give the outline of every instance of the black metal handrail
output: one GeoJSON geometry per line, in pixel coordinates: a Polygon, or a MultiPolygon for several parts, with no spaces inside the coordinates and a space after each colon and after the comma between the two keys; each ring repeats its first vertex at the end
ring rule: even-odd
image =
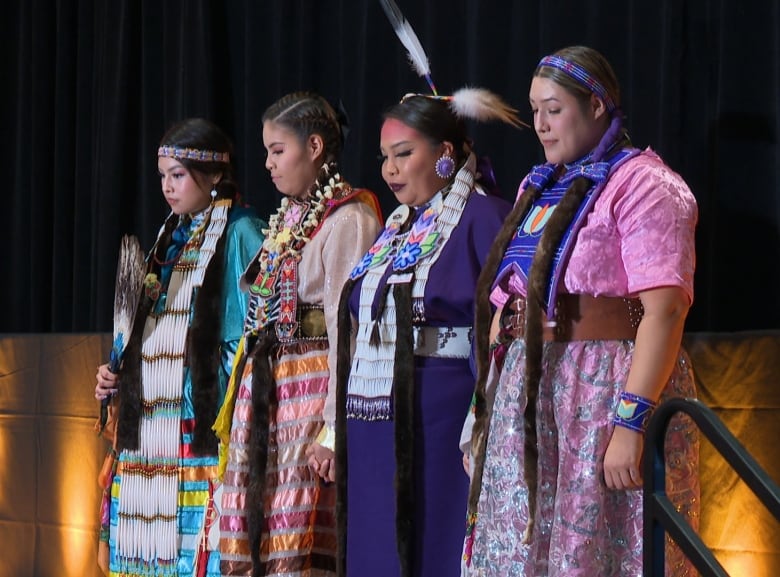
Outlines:
{"type": "Polygon", "coordinates": [[[643,526],[644,530],[643,557],[643,576],[648,577],[663,577],[665,568],[665,535],[667,531],[684,553],[691,560],[703,577],[725,577],[729,575],[713,554],[674,506],[666,495],[665,480],[664,442],[666,430],[671,419],[678,412],[686,413],[694,420],[699,429],[776,519],[780,520],[780,488],[754,459],[727,428],[712,410],[698,400],[675,398],[662,403],[653,414],[647,430],[643,467],[644,477],[643,526]]]}

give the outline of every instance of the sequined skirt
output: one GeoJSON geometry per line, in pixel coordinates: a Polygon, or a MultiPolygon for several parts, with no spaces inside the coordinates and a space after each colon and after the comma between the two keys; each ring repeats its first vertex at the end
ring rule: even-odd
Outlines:
{"type": "MultiPolygon", "coordinates": [[[[524,386],[525,342],[517,339],[509,347],[498,383],[490,425],[476,527],[473,536],[470,576],[505,577],[642,576],[642,492],[608,490],[603,479],[603,458],[612,433],[612,421],[619,394],[627,379],[633,352],[633,341],[585,341],[545,344],[537,410],[538,460],[538,489],[536,522],[530,543],[521,542],[528,521],[528,496],[523,470],[524,425],[523,417],[526,401],[524,386]]],[[[698,433],[692,420],[683,414],[673,417],[666,436],[667,495],[695,529],[698,525],[699,488],[698,469],[698,433]]],[[[675,396],[696,397],[693,375],[687,355],[681,351],[672,376],[662,395],[662,399],[675,396]]],[[[696,574],[677,546],[667,542],[666,573],[677,577],[696,574]]]]}

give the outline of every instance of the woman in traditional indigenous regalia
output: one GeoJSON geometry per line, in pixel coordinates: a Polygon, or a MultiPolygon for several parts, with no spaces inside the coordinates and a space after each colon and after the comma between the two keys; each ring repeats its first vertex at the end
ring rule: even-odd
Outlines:
{"type": "MultiPolygon", "coordinates": [[[[496,240],[478,285],[476,322],[478,378],[476,396],[476,423],[472,440],[474,468],[469,505],[470,534],[467,538],[464,565],[466,575],[521,577],[642,575],[642,492],[641,463],[646,423],[656,404],[670,397],[695,397],[692,370],[681,343],[685,319],[693,298],[694,238],[698,207],[688,185],[652,151],[633,148],[625,131],[617,79],[605,57],[588,47],[568,47],[540,60],[529,89],[535,128],[548,163],[535,167],[521,184],[516,205],[496,240]],[[491,304],[498,308],[491,322],[491,304]]],[[[666,495],[695,528],[698,520],[698,439],[692,420],[679,414],[671,422],[665,442],[667,473],[666,495]]],[[[667,545],[666,575],[684,576],[695,572],[678,547],[667,545]]]]}
{"type": "Polygon", "coordinates": [[[106,492],[102,537],[109,542],[109,575],[219,575],[219,552],[208,532],[216,531],[214,493],[218,486],[218,442],[211,428],[223,400],[233,359],[241,334],[241,322],[248,302],[238,285],[238,278],[261,243],[264,223],[250,210],[239,205],[230,159],[233,147],[224,132],[204,119],[188,119],[172,127],[162,139],[158,151],[158,166],[163,194],[171,210],[148,257],[148,269],[135,322],[119,374],[114,376],[105,364],[98,369],[96,395],[100,399],[117,393],[119,404],[115,448],[119,456],[110,492],[106,492]]]}
{"type": "Polygon", "coordinates": [[[331,460],[326,456],[334,444],[337,307],[340,290],[351,270],[376,237],[380,228],[378,200],[369,190],[352,188],[337,168],[344,136],[341,118],[324,98],[314,93],[300,92],[285,96],[268,108],[263,117],[263,141],[267,151],[266,166],[277,189],[284,195],[280,208],[271,218],[265,241],[242,278],[250,297],[241,352],[234,371],[229,398],[216,426],[223,443],[225,463],[221,526],[222,571],[224,575],[285,576],[324,576],[334,574],[337,542],[334,517],[335,487],[321,480],[309,466],[309,459],[325,472],[331,460]]]}
{"type": "Polygon", "coordinates": [[[489,248],[511,206],[498,195],[488,161],[477,158],[466,132],[466,119],[501,121],[517,125],[515,113],[497,96],[483,89],[462,89],[449,98],[411,93],[385,112],[380,139],[383,178],[401,204],[390,216],[383,232],[351,274],[343,292],[340,315],[339,384],[336,475],[342,507],[340,534],[346,547],[346,574],[380,577],[452,575],[458,572],[462,534],[457,527],[461,523],[468,485],[458,445],[461,427],[473,393],[474,376],[470,368],[474,288],[489,248]],[[349,359],[351,318],[357,319],[356,348],[351,365],[349,359]]]}

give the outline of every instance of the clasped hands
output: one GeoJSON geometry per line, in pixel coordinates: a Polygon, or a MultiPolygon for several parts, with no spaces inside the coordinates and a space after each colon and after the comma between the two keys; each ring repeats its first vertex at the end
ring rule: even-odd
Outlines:
{"type": "Polygon", "coordinates": [[[305,454],[308,459],[308,464],[312,471],[318,475],[324,482],[335,482],[335,452],[314,441],[306,450],[305,454]]]}

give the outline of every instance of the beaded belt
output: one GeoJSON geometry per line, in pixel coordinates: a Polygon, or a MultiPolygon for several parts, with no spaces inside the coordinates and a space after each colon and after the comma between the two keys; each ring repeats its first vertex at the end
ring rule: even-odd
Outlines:
{"type": "MultiPolygon", "coordinates": [[[[560,342],[590,340],[632,340],[636,338],[637,328],[645,311],[639,298],[609,297],[562,293],[556,299],[554,320],[550,322],[544,321],[543,340],[560,342]]],[[[507,302],[502,311],[501,322],[502,332],[513,338],[523,338],[525,331],[525,312],[526,302],[524,297],[518,297],[507,302]]]]}
{"type": "Polygon", "coordinates": [[[440,358],[468,358],[471,351],[471,341],[472,331],[471,327],[449,327],[413,326],[414,344],[414,355],[418,356],[440,358]]]}

